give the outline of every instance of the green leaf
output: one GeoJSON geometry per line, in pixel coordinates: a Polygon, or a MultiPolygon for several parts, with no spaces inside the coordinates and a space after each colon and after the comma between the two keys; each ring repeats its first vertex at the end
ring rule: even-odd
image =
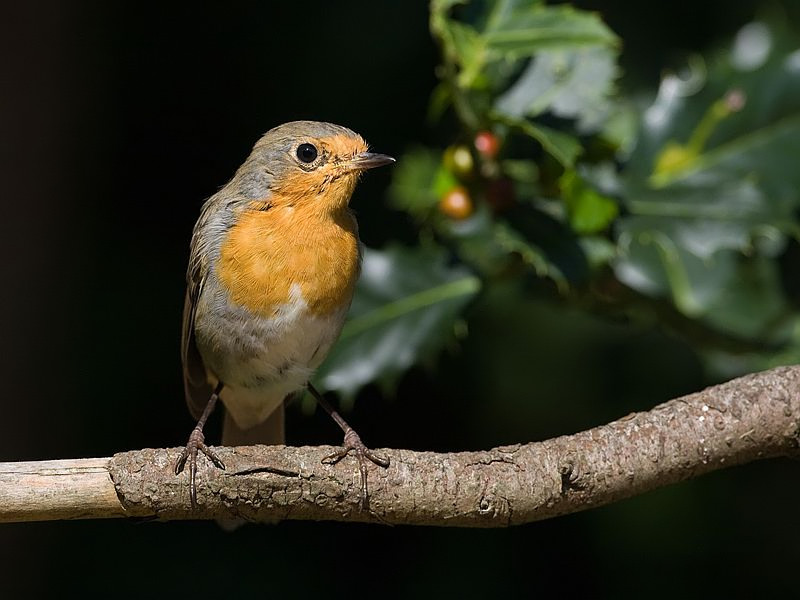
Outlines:
{"type": "Polygon", "coordinates": [[[709,304],[706,321],[720,330],[730,334],[753,339],[768,337],[772,334],[772,326],[788,308],[786,300],[781,293],[781,286],[778,262],[762,257],[752,259],[737,261],[734,277],[729,277],[721,287],[714,301],[709,304]]]}
{"type": "Polygon", "coordinates": [[[617,99],[601,130],[601,136],[617,149],[617,155],[620,160],[627,160],[636,142],[639,126],[639,116],[633,104],[623,99],[617,99]]]}
{"type": "Polygon", "coordinates": [[[588,235],[589,236],[582,236],[579,240],[580,246],[584,254],[591,269],[598,269],[607,265],[616,257],[617,250],[616,245],[605,237],[588,235]]]}
{"type": "Polygon", "coordinates": [[[494,108],[497,112],[517,119],[525,115],[533,117],[546,112],[565,119],[575,119],[578,130],[583,133],[593,132],[601,128],[612,111],[611,98],[614,91],[614,82],[618,75],[616,50],[610,47],[597,46],[570,50],[545,50],[537,53],[513,85],[495,100],[494,108]]]}
{"type": "Polygon", "coordinates": [[[391,204],[396,208],[406,211],[419,218],[425,218],[437,204],[439,200],[435,188],[441,165],[441,153],[425,148],[415,148],[403,155],[398,161],[393,173],[391,184],[388,192],[391,204]]]}
{"type": "Polygon", "coordinates": [[[632,287],[654,296],[669,296],[677,308],[687,316],[701,320],[717,330],[743,337],[762,339],[770,335],[769,326],[787,308],[775,262],[765,257],[745,257],[734,250],[720,249],[708,258],[702,259],[674,241],[672,236],[649,227],[634,233],[629,223],[628,230],[632,237],[622,239],[620,252],[628,257],[614,264],[618,278],[632,287]]]}
{"type": "Polygon", "coordinates": [[[452,46],[453,56],[461,66],[461,70],[458,75],[458,82],[461,87],[468,88],[473,86],[481,73],[487,60],[487,50],[484,38],[472,27],[456,21],[448,21],[448,28],[452,46]]]}
{"type": "Polygon", "coordinates": [[[438,232],[446,238],[457,250],[459,257],[486,278],[500,277],[510,272],[519,272],[520,262],[537,276],[552,280],[561,292],[566,292],[570,285],[584,282],[588,273],[586,258],[575,236],[560,220],[530,205],[518,205],[504,210],[502,218],[493,214],[487,203],[477,203],[474,215],[463,221],[453,221],[449,219],[436,219],[438,232]]]}
{"type": "Polygon", "coordinates": [[[447,266],[445,253],[440,247],[410,248],[392,246],[383,251],[365,249],[361,275],[348,319],[337,344],[314,378],[324,390],[336,390],[347,400],[351,400],[361,387],[375,380],[385,388],[394,384],[403,372],[413,365],[432,361],[451,338],[458,318],[464,307],[480,289],[480,280],[464,268],[447,266]]]}
{"type": "MultiPolygon", "coordinates": [[[[684,314],[694,317],[709,315],[723,293],[730,295],[733,287],[746,285],[736,272],[737,255],[741,257],[768,253],[774,256],[784,246],[781,227],[792,228],[792,222],[773,213],[763,192],[751,181],[721,181],[710,179],[703,183],[688,181],[662,189],[638,192],[635,200],[628,200],[630,215],[620,220],[617,230],[620,254],[614,266],[619,279],[634,288],[653,296],[669,296],[684,314]],[[760,243],[763,237],[771,243],[760,243]]],[[[736,324],[730,323],[728,329],[741,328],[736,324]]],[[[772,293],[780,294],[779,285],[772,293]]]]}
{"type": "Polygon", "coordinates": [[[542,248],[527,239],[518,231],[505,222],[499,222],[493,228],[494,241],[507,253],[514,253],[518,255],[525,265],[533,270],[537,276],[551,279],[561,292],[565,292],[569,286],[566,275],[559,266],[549,260],[542,248]]]}
{"type": "Polygon", "coordinates": [[[434,89],[431,95],[426,116],[428,123],[431,124],[438,122],[452,101],[452,91],[448,85],[441,81],[434,89]]]}
{"type": "Polygon", "coordinates": [[[581,234],[597,233],[606,229],[618,214],[618,207],[616,202],[612,199],[602,195],[587,185],[574,170],[567,170],[559,181],[563,198],[567,208],[570,224],[575,232],[581,234]]]}
{"type": "Polygon", "coordinates": [[[535,124],[527,120],[510,118],[505,115],[494,115],[496,119],[508,125],[516,128],[541,144],[545,151],[552,155],[563,167],[570,168],[574,166],[576,158],[582,153],[582,148],[579,142],[575,137],[541,125],[535,124]]]}
{"type": "Polygon", "coordinates": [[[442,164],[438,168],[434,178],[433,187],[434,194],[437,198],[441,198],[455,187],[459,185],[459,181],[453,173],[442,164]]]}
{"type": "Polygon", "coordinates": [[[596,48],[610,48],[617,44],[618,39],[596,14],[563,6],[550,7],[539,1],[500,0],[486,3],[474,2],[464,11],[472,18],[467,22],[451,18],[449,9],[456,3],[436,2],[432,3],[431,30],[441,42],[446,60],[460,68],[455,79],[459,88],[487,90],[507,85],[507,80],[519,72],[520,61],[546,50],[573,51],[590,46],[596,48]]]}
{"type": "MultiPolygon", "coordinates": [[[[577,238],[566,225],[550,215],[530,207],[519,206],[506,212],[504,221],[498,221],[497,225],[500,230],[506,230],[505,237],[506,243],[517,245],[523,241],[528,247],[541,256],[541,260],[534,258],[530,251],[522,251],[523,259],[536,269],[537,275],[551,277],[563,292],[567,285],[584,283],[588,274],[588,264],[585,255],[578,242],[577,238]],[[544,270],[539,266],[543,260],[544,270]]],[[[521,251],[519,246],[514,251],[521,251]]]]}
{"type": "Polygon", "coordinates": [[[742,58],[742,49],[719,56],[707,64],[695,59],[689,77],[665,76],[655,101],[641,112],[640,136],[619,181],[619,193],[628,214],[619,220],[616,231],[619,251],[613,267],[618,278],[635,289],[655,297],[668,297],[683,314],[701,319],[718,330],[754,337],[768,335],[766,323],[776,318],[787,301],[773,259],[786,245],[787,236],[800,237],[800,169],[796,168],[800,150],[800,68],[793,68],[791,57],[796,50],[796,41],[782,41],[775,31],[760,25],[757,30],[770,39],[757,61],[742,58]]]}
{"type": "Polygon", "coordinates": [[[512,179],[523,183],[534,184],[539,181],[540,175],[539,169],[535,162],[531,160],[519,159],[506,159],[501,162],[501,167],[503,172],[512,179]]]}
{"type": "Polygon", "coordinates": [[[703,259],[675,241],[681,237],[673,230],[665,230],[652,220],[631,218],[622,221],[618,234],[618,257],[613,266],[617,278],[631,287],[654,297],[670,297],[677,308],[689,317],[697,318],[704,315],[727,279],[733,276],[734,254],[729,251],[713,252],[710,258],[703,259]]]}
{"type": "Polygon", "coordinates": [[[728,178],[743,179],[756,176],[765,187],[776,195],[774,202],[786,202],[786,206],[798,204],[796,189],[800,182],[800,171],[796,167],[796,153],[800,148],[800,105],[799,101],[796,114],[782,119],[758,129],[740,133],[737,137],[704,152],[688,157],[676,168],[670,169],[662,178],[656,173],[650,181],[656,186],[662,187],[674,182],[703,179],[706,173],[726,174],[728,178]]]}
{"type": "Polygon", "coordinates": [[[490,3],[490,9],[482,31],[490,32],[502,30],[515,19],[516,15],[521,11],[541,8],[544,4],[544,0],[496,0],[490,3]]]}
{"type": "Polygon", "coordinates": [[[664,185],[718,165],[738,163],[740,168],[747,168],[751,160],[756,160],[757,170],[772,168],[772,174],[787,175],[795,182],[800,178],[797,169],[787,168],[793,157],[784,154],[797,138],[797,128],[800,117],[800,68],[792,68],[792,57],[796,49],[796,39],[780,40],[774,30],[769,30],[771,51],[757,68],[743,69],[738,65],[735,52],[718,56],[708,63],[697,57],[689,62],[689,72],[681,77],[669,74],[662,80],[657,96],[651,104],[640,111],[641,129],[635,152],[626,168],[627,176],[641,181],[652,175],[659,159],[668,145],[691,149],[689,160],[683,161],[680,169],[673,169],[669,177],[656,183],[664,185]],[[727,110],[722,119],[714,119],[712,130],[702,132],[703,143],[694,148],[692,143],[715,106],[736,99],[737,107],[727,110]]]}
{"type": "Polygon", "coordinates": [[[512,259],[510,255],[511,250],[499,244],[496,235],[495,219],[487,203],[481,202],[476,204],[475,211],[469,218],[462,221],[456,221],[444,217],[433,219],[438,232],[455,247],[460,259],[485,277],[494,277],[499,275],[507,269],[512,259]]]}
{"type": "Polygon", "coordinates": [[[618,38],[596,14],[577,10],[568,6],[544,6],[540,4],[517,3],[515,7],[504,12],[490,23],[491,27],[483,34],[488,48],[502,53],[511,58],[526,57],[543,50],[572,49],[579,47],[617,44],[618,38]]]}

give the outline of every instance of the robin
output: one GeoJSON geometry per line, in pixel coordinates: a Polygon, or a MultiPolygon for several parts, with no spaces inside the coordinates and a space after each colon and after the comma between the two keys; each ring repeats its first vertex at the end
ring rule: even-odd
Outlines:
{"type": "Polygon", "coordinates": [[[339,335],[349,308],[361,265],[357,222],[348,204],[360,175],[366,170],[395,162],[391,157],[370,152],[364,139],[347,128],[324,122],[298,121],[279,125],[262,136],[232,179],[203,205],[191,241],[182,332],[182,360],[186,401],[197,423],[175,465],[175,474],[181,473],[188,461],[191,505],[196,506],[196,476],[198,451],[220,469],[226,466],[205,443],[203,429],[219,398],[225,407],[222,445],[284,444],[284,399],[306,388],[344,431],[344,448],[323,460],[332,464],[354,452],[360,467],[362,507],[367,505],[367,459],[385,468],[389,462],[368,449],[350,426],[308,381],[339,335]]]}

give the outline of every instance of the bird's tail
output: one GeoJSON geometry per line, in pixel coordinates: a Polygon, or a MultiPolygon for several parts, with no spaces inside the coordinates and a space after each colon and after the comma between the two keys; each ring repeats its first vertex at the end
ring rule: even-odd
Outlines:
{"type": "Polygon", "coordinates": [[[249,429],[241,429],[236,425],[229,412],[225,411],[222,439],[222,446],[243,446],[259,444],[272,445],[285,444],[284,406],[282,402],[275,411],[263,422],[249,429]]]}

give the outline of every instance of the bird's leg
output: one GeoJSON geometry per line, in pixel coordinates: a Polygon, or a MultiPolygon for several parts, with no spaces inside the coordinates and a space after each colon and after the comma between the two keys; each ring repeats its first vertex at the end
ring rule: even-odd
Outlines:
{"type": "Polygon", "coordinates": [[[367,478],[367,459],[381,467],[388,468],[389,459],[378,456],[366,447],[355,430],[350,426],[324,397],[319,393],[313,385],[309,382],[306,387],[319,404],[343,430],[344,436],[343,448],[323,458],[322,462],[328,464],[336,464],[350,453],[354,453],[359,463],[361,486],[361,503],[362,509],[368,509],[369,505],[367,478]]]}
{"type": "Polygon", "coordinates": [[[186,444],[176,462],[174,471],[176,475],[182,472],[188,459],[189,464],[190,496],[192,507],[197,507],[196,484],[197,460],[198,451],[202,452],[215,466],[221,469],[225,469],[224,463],[205,443],[204,439],[203,428],[208,418],[213,411],[223,387],[223,383],[219,382],[209,399],[205,408],[195,427],[192,431],[186,444]]]}

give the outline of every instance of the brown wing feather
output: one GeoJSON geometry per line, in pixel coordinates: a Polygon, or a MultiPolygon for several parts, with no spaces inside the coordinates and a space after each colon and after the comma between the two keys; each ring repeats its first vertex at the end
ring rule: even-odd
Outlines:
{"type": "Polygon", "coordinates": [[[194,332],[194,316],[196,301],[196,297],[192,297],[191,291],[187,289],[184,308],[182,336],[182,355],[184,388],[186,401],[191,414],[194,418],[199,419],[208,401],[213,390],[206,380],[206,373],[202,358],[196,346],[194,332]]]}
{"type": "Polygon", "coordinates": [[[195,341],[195,317],[198,300],[202,291],[207,269],[202,231],[213,203],[213,198],[203,206],[191,240],[189,265],[187,271],[187,287],[183,315],[181,350],[185,396],[188,407],[193,417],[199,418],[205,407],[213,390],[207,380],[205,366],[195,341]]]}

